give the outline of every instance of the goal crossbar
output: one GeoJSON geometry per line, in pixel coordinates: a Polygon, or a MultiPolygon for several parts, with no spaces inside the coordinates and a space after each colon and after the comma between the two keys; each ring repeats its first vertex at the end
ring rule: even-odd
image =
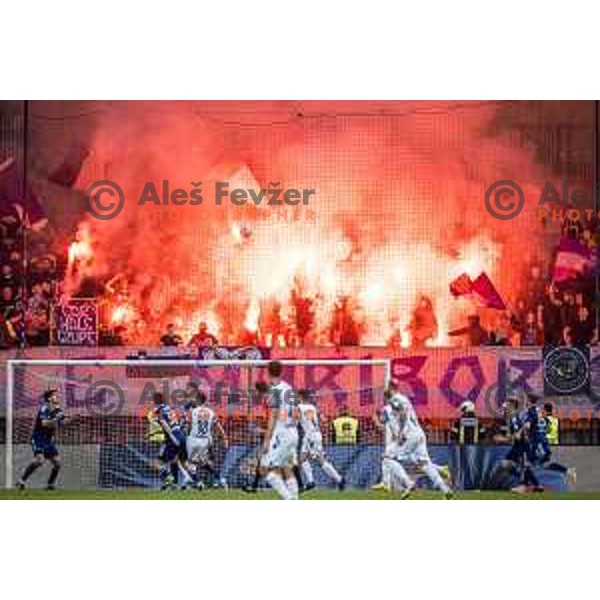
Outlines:
{"type": "Polygon", "coordinates": [[[265,366],[272,362],[278,362],[284,365],[306,365],[310,366],[329,365],[344,365],[353,366],[366,365],[387,366],[391,363],[390,359],[269,359],[179,359],[174,357],[161,359],[147,359],[140,357],[124,359],[8,359],[6,368],[17,365],[66,366],[72,365],[77,366],[127,366],[131,364],[141,364],[152,366],[178,365],[183,366],[223,366],[232,365],[265,366]]]}

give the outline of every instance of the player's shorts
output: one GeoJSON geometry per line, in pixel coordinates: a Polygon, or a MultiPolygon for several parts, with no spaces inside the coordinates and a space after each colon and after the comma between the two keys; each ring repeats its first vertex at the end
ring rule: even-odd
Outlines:
{"type": "Polygon", "coordinates": [[[260,463],[262,467],[269,469],[295,466],[297,462],[298,434],[296,427],[290,427],[275,432],[271,440],[267,453],[262,456],[260,463]]]}
{"type": "Polygon", "coordinates": [[[395,457],[396,460],[407,466],[418,466],[431,461],[427,449],[426,438],[424,433],[419,433],[408,438],[401,444],[397,447],[397,451],[395,457]]]}
{"type": "Polygon", "coordinates": [[[208,437],[195,437],[189,436],[186,441],[187,452],[188,460],[194,463],[203,463],[207,461],[209,457],[209,451],[213,441],[208,437]]]}
{"type": "Polygon", "coordinates": [[[546,436],[534,436],[528,445],[528,459],[533,464],[543,464],[550,461],[552,453],[546,436]]]}
{"type": "Polygon", "coordinates": [[[177,458],[181,460],[187,460],[186,443],[186,436],[184,431],[180,429],[176,429],[171,432],[174,439],[173,441],[168,435],[165,442],[162,446],[159,452],[158,459],[167,462],[172,461],[177,458]]]}
{"type": "Polygon", "coordinates": [[[308,455],[312,459],[322,458],[324,454],[321,432],[314,432],[307,435],[302,438],[301,447],[301,454],[308,455]]]}
{"type": "Polygon", "coordinates": [[[505,460],[510,461],[518,465],[522,465],[524,462],[526,457],[529,453],[529,449],[527,444],[517,443],[513,444],[505,456],[505,460]]]}
{"type": "Polygon", "coordinates": [[[52,441],[36,438],[32,438],[31,443],[32,450],[34,455],[43,455],[47,459],[51,459],[59,455],[58,449],[54,442],[52,441]]]}

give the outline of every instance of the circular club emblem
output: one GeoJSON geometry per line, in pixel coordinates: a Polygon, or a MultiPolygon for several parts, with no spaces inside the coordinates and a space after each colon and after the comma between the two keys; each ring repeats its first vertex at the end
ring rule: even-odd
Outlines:
{"type": "Polygon", "coordinates": [[[584,353],[577,348],[555,348],[544,357],[543,374],[545,382],[556,394],[571,394],[579,391],[587,385],[589,380],[589,363],[584,353]]]}

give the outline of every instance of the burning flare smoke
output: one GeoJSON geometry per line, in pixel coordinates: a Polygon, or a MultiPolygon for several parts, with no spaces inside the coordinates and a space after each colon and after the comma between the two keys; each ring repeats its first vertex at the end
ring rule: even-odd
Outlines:
{"type": "MultiPolygon", "coordinates": [[[[85,273],[105,283],[117,276],[122,283],[106,292],[114,324],[127,324],[130,342],[155,343],[166,324],[172,322],[188,337],[203,320],[222,343],[321,344],[336,342],[345,321],[362,344],[382,344],[395,335],[403,346],[411,343],[411,324],[418,301],[431,302],[437,326],[426,344],[448,344],[447,331],[474,309],[467,301],[452,299],[447,284],[464,271],[475,277],[484,269],[510,303],[522,279],[515,263],[524,264],[536,245],[534,211],[527,205],[516,223],[495,220],[487,213],[483,201],[486,188],[498,178],[520,181],[527,197],[533,197],[545,175],[526,150],[514,143],[514,137],[487,135],[496,110],[493,104],[468,107],[443,103],[380,103],[375,106],[343,102],[305,103],[292,113],[289,103],[232,103],[200,103],[116,104],[100,117],[92,148],[77,183],[83,189],[97,179],[113,179],[124,189],[127,200],[124,211],[112,221],[89,220],[82,224],[86,247],[94,252],[84,260],[85,273]],[[281,182],[281,188],[316,189],[309,207],[238,207],[214,202],[214,182],[227,180],[232,188],[266,188],[272,180],[281,182]],[[190,182],[201,180],[204,202],[199,206],[136,205],[146,181],[160,182],[166,178],[172,188],[191,189],[190,182]],[[307,218],[307,208],[314,212],[314,219],[307,218]]],[[[72,290],[81,274],[71,276],[67,289],[72,290]]],[[[82,253],[80,240],[71,262],[82,253]]]]}

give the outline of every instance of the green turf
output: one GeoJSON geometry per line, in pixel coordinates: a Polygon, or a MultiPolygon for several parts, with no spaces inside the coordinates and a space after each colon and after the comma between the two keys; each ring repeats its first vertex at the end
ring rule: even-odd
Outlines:
{"type": "MultiPolygon", "coordinates": [[[[248,494],[238,490],[223,491],[219,489],[202,491],[174,491],[164,492],[141,489],[113,490],[58,490],[52,491],[29,489],[24,491],[12,490],[0,490],[0,499],[12,499],[39,500],[43,499],[74,500],[86,499],[95,500],[248,500],[269,500],[276,499],[274,492],[262,491],[256,494],[248,494]]],[[[510,492],[469,491],[456,493],[455,499],[466,500],[506,500],[541,499],[548,500],[571,499],[600,499],[600,492],[579,492],[528,494],[524,495],[510,492]]],[[[314,490],[301,496],[302,500],[399,500],[398,495],[382,491],[362,490],[348,490],[342,493],[330,490],[314,490]]],[[[434,492],[418,491],[410,498],[417,500],[441,499],[440,495],[434,492]]]]}

